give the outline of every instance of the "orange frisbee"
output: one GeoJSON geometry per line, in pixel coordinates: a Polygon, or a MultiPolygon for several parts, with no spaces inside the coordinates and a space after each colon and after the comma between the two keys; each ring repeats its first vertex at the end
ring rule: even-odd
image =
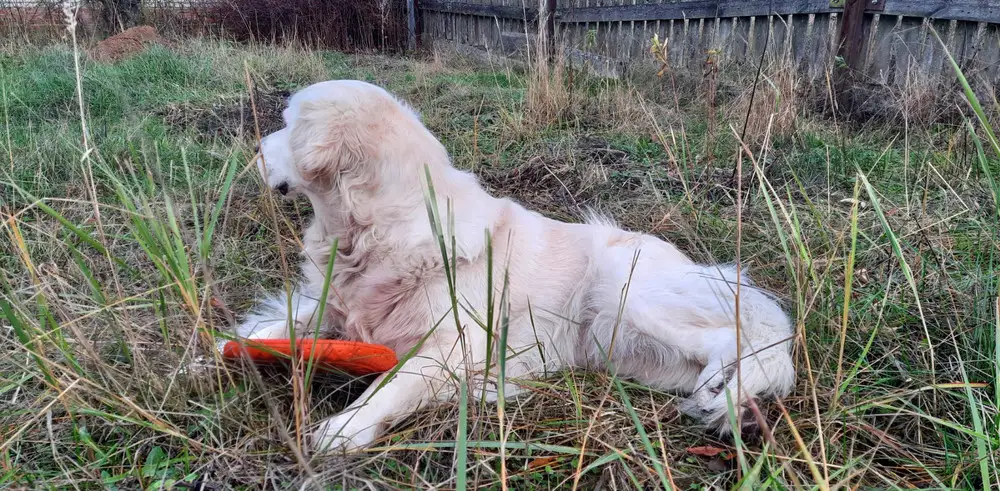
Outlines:
{"type": "MultiPolygon", "coordinates": [[[[395,353],[386,346],[352,341],[325,339],[295,339],[297,357],[304,361],[314,360],[317,366],[338,369],[357,375],[365,375],[384,372],[393,368],[397,362],[395,353]]],[[[261,363],[272,363],[291,358],[293,341],[289,339],[249,339],[244,341],[247,356],[253,361],[261,363]]],[[[229,341],[223,346],[222,353],[223,357],[233,359],[239,358],[243,355],[238,341],[229,341]]]]}

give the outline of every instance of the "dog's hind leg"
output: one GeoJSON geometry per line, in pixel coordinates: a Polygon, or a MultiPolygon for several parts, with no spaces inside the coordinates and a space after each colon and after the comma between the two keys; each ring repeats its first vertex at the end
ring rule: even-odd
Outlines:
{"type": "MultiPolygon", "coordinates": [[[[786,396],[790,391],[795,381],[794,365],[789,351],[793,334],[789,319],[776,302],[751,285],[743,284],[740,293],[740,349],[737,353],[735,316],[728,327],[729,340],[721,339],[713,345],[706,343],[705,368],[699,376],[694,392],[681,406],[682,411],[701,420],[723,435],[734,430],[729,421],[731,407],[737,424],[748,429],[757,428],[757,421],[746,408],[751,399],[767,396],[786,396]]],[[[723,301],[735,304],[735,294],[723,295],[723,301]]]]}
{"type": "MultiPolygon", "coordinates": [[[[714,315],[703,315],[705,319],[714,319],[716,335],[702,336],[697,355],[704,367],[689,398],[681,406],[682,411],[699,419],[722,434],[728,434],[734,430],[730,420],[731,412],[737,425],[752,431],[759,425],[748,407],[750,401],[759,397],[788,395],[794,383],[795,375],[790,349],[793,332],[790,320],[775,300],[754,286],[745,278],[738,278],[733,268],[704,266],[699,276],[704,280],[691,282],[690,287],[692,293],[703,298],[711,298],[717,306],[714,315]],[[739,282],[739,303],[737,304],[737,283],[739,282]],[[737,306],[740,321],[737,325],[737,306]]],[[[712,304],[706,303],[699,309],[706,313],[712,304]]]]}
{"type": "Polygon", "coordinates": [[[588,306],[596,315],[591,331],[605,347],[616,337],[612,357],[618,366],[629,369],[624,374],[658,388],[676,388],[691,395],[680,408],[723,434],[732,431],[728,416],[730,406],[735,408],[738,425],[755,426],[747,407],[751,399],[767,395],[785,396],[794,385],[794,366],[789,352],[793,333],[791,323],[776,301],[737,275],[734,268],[725,266],[676,265],[671,268],[657,268],[658,264],[671,264],[668,255],[671,251],[648,239],[637,257],[634,248],[608,247],[605,262],[595,283],[588,306]],[[737,310],[737,289],[740,299],[737,310]]]}

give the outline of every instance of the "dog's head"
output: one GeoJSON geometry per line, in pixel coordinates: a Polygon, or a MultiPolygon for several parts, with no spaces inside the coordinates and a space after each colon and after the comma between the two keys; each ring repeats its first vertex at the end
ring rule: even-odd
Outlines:
{"type": "Polygon", "coordinates": [[[263,138],[259,150],[258,167],[269,187],[284,195],[306,194],[312,197],[324,194],[346,181],[378,185],[380,175],[413,161],[413,155],[406,155],[406,150],[419,151],[418,138],[426,139],[424,128],[412,110],[383,89],[368,83],[352,80],[337,80],[314,84],[294,94],[283,112],[285,127],[263,138]]]}

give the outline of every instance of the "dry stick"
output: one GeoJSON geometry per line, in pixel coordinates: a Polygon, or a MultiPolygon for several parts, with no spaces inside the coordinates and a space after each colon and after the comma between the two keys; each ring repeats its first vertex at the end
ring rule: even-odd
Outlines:
{"type": "Polygon", "coordinates": [[[778,404],[783,416],[789,424],[789,428],[798,446],[804,457],[809,468],[821,491],[829,491],[829,484],[820,473],[813,460],[798,431],[785,407],[779,400],[778,404]]]}
{"type": "MultiPolygon", "coordinates": [[[[750,96],[743,126],[740,137],[740,141],[744,141],[748,126],[749,118],[752,111],[753,105],[762,71],[762,67],[769,43],[771,30],[772,29],[768,28],[765,35],[764,46],[763,46],[750,96]]],[[[768,10],[768,21],[770,22],[771,13],[773,12],[773,0],[770,0],[768,10]]],[[[736,178],[737,170],[735,168],[731,180],[736,178]]]]}
{"type": "MultiPolygon", "coordinates": [[[[296,357],[297,343],[291,343],[291,367],[293,398],[293,406],[295,423],[296,445],[302,445],[304,411],[303,407],[305,400],[303,381],[299,376],[300,374],[297,355],[296,357]]],[[[255,89],[250,75],[248,66],[245,61],[244,66],[245,78],[251,104],[251,109],[254,117],[255,135],[258,146],[262,140],[254,93],[255,89]]],[[[283,277],[287,294],[290,302],[291,296],[289,289],[290,284],[288,280],[289,274],[284,247],[278,246],[282,261],[283,277]]],[[[276,233],[280,234],[272,199],[268,200],[269,208],[276,233]]],[[[266,163],[262,167],[264,176],[265,188],[267,181],[267,168],[266,163]]],[[[256,156],[264,161],[263,152],[258,152],[256,156]]],[[[291,325],[290,312],[288,321],[291,325]]]]}
{"type": "Polygon", "coordinates": [[[0,445],[0,452],[6,451],[11,444],[38,419],[44,414],[48,413],[57,401],[61,401],[62,397],[82,379],[77,379],[72,382],[55,397],[40,411],[33,417],[28,420],[24,425],[7,438],[7,440],[0,445]]]}
{"type": "MultiPolygon", "coordinates": [[[[588,425],[587,431],[581,444],[580,455],[574,479],[573,491],[577,489],[581,475],[582,464],[588,438],[595,422],[601,411],[614,385],[614,378],[618,376],[616,373],[609,372],[610,377],[607,389],[593,417],[588,425]]],[[[634,254],[628,279],[622,290],[622,297],[619,308],[615,325],[613,329],[611,342],[607,354],[609,366],[613,367],[612,360],[619,327],[622,317],[625,303],[632,278],[638,259],[640,250],[637,250],[634,254]]]]}
{"type": "MultiPolygon", "coordinates": [[[[736,347],[737,361],[736,367],[737,383],[737,391],[734,411],[737,415],[735,428],[732,430],[739,436],[739,440],[742,444],[742,418],[740,411],[742,404],[742,345],[741,304],[741,289],[742,285],[741,276],[742,215],[743,204],[742,187],[742,161],[743,151],[741,147],[736,153],[737,157],[736,168],[737,178],[736,183],[737,187],[736,200],[737,227],[736,242],[736,273],[735,308],[736,347]]],[[[739,479],[743,479],[743,466],[739,465],[736,470],[739,479]]],[[[742,452],[742,448],[737,449],[742,452]]]]}
{"type": "MultiPolygon", "coordinates": [[[[589,423],[580,446],[580,453],[572,487],[572,491],[576,491],[579,485],[579,481],[582,476],[581,472],[587,444],[589,438],[597,419],[600,415],[613,387],[613,379],[609,379],[606,390],[589,423]]],[[[610,377],[615,377],[612,373],[610,377]]]]}
{"type": "MultiPolygon", "coordinates": [[[[820,435],[821,456],[823,460],[826,473],[828,474],[829,470],[826,462],[825,447],[822,423],[817,394],[816,385],[811,366],[811,362],[808,350],[804,346],[803,350],[807,373],[811,390],[811,395],[816,419],[817,429],[820,435]]],[[[754,159],[752,153],[743,140],[739,139],[738,141],[754,166],[755,172],[759,173],[763,178],[763,171],[758,164],[758,160],[754,159]]],[[[801,338],[804,342],[804,322],[799,321],[800,326],[795,330],[802,334],[801,338]]],[[[778,196],[769,183],[765,178],[764,182],[774,195],[776,200],[778,196]]],[[[798,435],[797,431],[790,417],[786,416],[793,432],[798,435]]],[[[783,206],[778,202],[779,206],[788,218],[783,206]]],[[[768,189],[763,189],[762,192],[768,192],[768,189]]],[[[735,128],[732,128],[735,135],[735,128]]],[[[785,410],[782,404],[782,410],[785,410]]],[[[778,400],[780,406],[780,399],[778,400]]]]}
{"type": "MultiPolygon", "coordinates": [[[[747,402],[756,419],[766,441],[776,450],[780,448],[773,435],[773,432],[769,426],[766,419],[752,398],[747,402]]],[[[793,489],[801,489],[802,485],[797,476],[793,471],[788,474],[793,483],[793,489]]],[[[780,460],[782,457],[776,454],[771,454],[772,457],[780,460]]],[[[748,449],[743,452],[750,454],[754,454],[748,449]]],[[[761,452],[759,456],[762,457],[765,455],[761,452]]],[[[786,457],[788,460],[793,458],[786,457]]]]}
{"type": "MultiPolygon", "coordinates": [[[[673,477],[671,469],[668,462],[669,462],[666,449],[667,445],[663,438],[662,428],[657,420],[657,432],[659,441],[661,444],[661,455],[664,467],[667,477],[669,483],[673,489],[678,489],[673,477]]],[[[652,397],[652,393],[650,393],[650,398],[651,406],[655,408],[655,402],[652,397]]]]}
{"type": "MultiPolygon", "coordinates": [[[[273,417],[277,422],[277,428],[281,437],[285,440],[300,466],[306,471],[310,478],[314,478],[314,472],[302,452],[297,441],[290,436],[285,429],[283,419],[271,400],[262,392],[263,399],[273,417]]],[[[254,118],[255,134],[258,144],[261,140],[259,120],[255,102],[254,89],[248,66],[244,61],[244,70],[247,87],[250,96],[251,108],[254,118]]],[[[284,272],[286,291],[289,287],[288,279],[288,266],[283,245],[279,251],[284,272]]],[[[249,371],[253,376],[255,381],[262,390],[265,386],[262,378],[254,365],[249,371]]],[[[276,233],[278,229],[278,223],[272,206],[270,209],[276,233]]],[[[301,427],[297,419],[296,433],[301,436],[301,427]]],[[[293,365],[292,376],[296,379],[298,372],[293,365]]],[[[292,362],[296,359],[293,352],[297,343],[291,343],[293,351],[292,362]]],[[[258,155],[263,162],[263,152],[258,155]]],[[[297,389],[297,384],[293,383],[293,389],[297,389]]],[[[266,165],[262,165],[266,174],[266,165]]],[[[241,342],[241,349],[245,349],[241,342]]],[[[298,419],[298,411],[295,418],[298,419]]],[[[273,200],[268,202],[273,204],[273,200]]]]}
{"type": "MultiPolygon", "coordinates": [[[[74,69],[83,150],[80,162],[83,166],[85,185],[90,196],[97,230],[102,244],[108,244],[100,212],[99,202],[93,176],[91,154],[97,150],[90,146],[89,130],[87,125],[82,83],[82,74],[80,64],[80,56],[76,33],[77,21],[76,14],[68,3],[62,8],[73,45],[74,69]]],[[[115,264],[111,256],[110,248],[105,247],[105,257],[111,270],[118,298],[122,298],[124,294],[115,264]]],[[[130,336],[131,330],[127,329],[120,329],[122,336],[128,340],[134,349],[136,343],[135,338],[130,336]]],[[[135,360],[132,355],[137,351],[131,348],[129,357],[131,362],[135,365],[135,360]]],[[[128,318],[127,308],[124,315],[128,318]]]]}

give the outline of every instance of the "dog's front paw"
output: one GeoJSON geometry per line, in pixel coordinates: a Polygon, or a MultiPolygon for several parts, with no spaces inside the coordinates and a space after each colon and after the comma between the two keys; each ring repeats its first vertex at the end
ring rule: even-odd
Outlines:
{"type": "Polygon", "coordinates": [[[378,436],[380,423],[367,420],[363,413],[349,410],[323,421],[313,435],[312,442],[313,449],[318,453],[337,451],[353,451],[369,446],[378,436]]]}

